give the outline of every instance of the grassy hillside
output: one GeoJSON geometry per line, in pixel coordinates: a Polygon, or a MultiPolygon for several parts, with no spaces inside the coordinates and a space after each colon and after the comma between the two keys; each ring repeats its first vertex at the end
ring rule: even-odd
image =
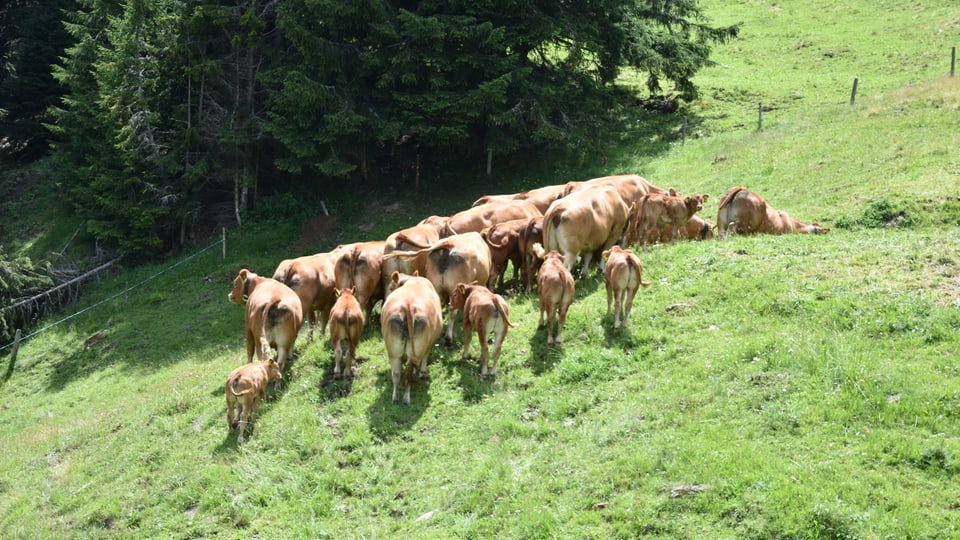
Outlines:
{"type": "MultiPolygon", "coordinates": [[[[337,226],[307,243],[316,251],[340,242],[379,239],[430,214],[452,214],[479,195],[626,171],[638,171],[658,184],[711,195],[705,217],[716,218],[716,200],[731,185],[747,185],[799,219],[832,227],[830,235],[744,238],[653,247],[640,254],[651,287],[640,292],[628,328],[613,331],[599,275],[579,281],[562,348],[547,349],[534,297],[510,293],[512,329],[496,381],[481,381],[476,361],[460,361],[460,350],[437,347],[430,357],[430,380],[415,390],[409,408],[392,404],[389,370],[377,329],[366,330],[359,376],[351,382],[332,381],[332,349],[326,341],[300,342],[283,388],[267,398],[250,441],[239,447],[226,431],[223,382],[243,360],[242,309],[225,298],[241,263],[267,275],[296,245],[303,224],[264,219],[230,234],[226,259],[214,248],[179,264],[137,268],[102,283],[77,311],[104,298],[116,297],[24,342],[14,366],[6,359],[0,419],[0,536],[7,538],[89,537],[367,538],[403,535],[421,538],[741,538],[939,538],[960,536],[960,310],[960,153],[960,79],[948,79],[950,46],[960,44],[960,16],[943,2],[773,2],[704,2],[717,23],[744,22],[742,38],[717,50],[717,65],[698,76],[704,97],[656,130],[639,124],[600,162],[523,164],[512,174],[499,170],[495,184],[467,177],[458,191],[329,200],[337,226]],[[758,102],[768,105],[762,130],[756,126],[758,102]],[[861,79],[857,101],[848,105],[853,77],[861,79]],[[688,116],[688,139],[680,144],[681,115],[688,116]]],[[[62,241],[36,240],[59,249],[62,241]]]]}

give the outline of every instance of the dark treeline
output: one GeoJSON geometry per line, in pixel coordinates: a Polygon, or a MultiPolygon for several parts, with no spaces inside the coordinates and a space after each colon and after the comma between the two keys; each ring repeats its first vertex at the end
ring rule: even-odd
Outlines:
{"type": "Polygon", "coordinates": [[[371,186],[409,174],[418,157],[432,168],[478,158],[490,151],[500,155],[580,145],[602,125],[619,103],[638,98],[617,92],[613,82],[625,68],[644,74],[650,95],[669,93],[688,100],[697,94],[691,79],[708,62],[710,47],[736,35],[737,27],[712,27],[695,0],[504,0],[500,1],[250,0],[8,0],[0,10],[0,156],[6,163],[30,161],[49,154],[62,191],[99,242],[125,253],[169,252],[189,240],[205,215],[239,223],[262,196],[295,185],[313,190],[349,178],[371,186]]]}

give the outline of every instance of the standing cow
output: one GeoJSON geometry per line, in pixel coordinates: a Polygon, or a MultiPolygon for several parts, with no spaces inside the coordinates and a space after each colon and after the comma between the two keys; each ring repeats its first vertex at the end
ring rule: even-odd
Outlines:
{"type": "Polygon", "coordinates": [[[300,299],[303,312],[303,318],[308,321],[307,342],[312,342],[314,329],[319,326],[319,335],[323,337],[332,306],[336,299],[335,294],[334,253],[321,253],[313,255],[284,260],[278,266],[273,275],[273,279],[285,284],[295,291],[300,299]]]}
{"type": "Polygon", "coordinates": [[[414,371],[419,367],[421,376],[427,376],[427,356],[442,333],[441,303],[432,283],[424,277],[406,275],[395,272],[391,277],[394,286],[392,291],[387,297],[381,311],[381,331],[390,364],[393,383],[392,401],[396,403],[399,397],[398,389],[401,383],[401,375],[405,375],[407,385],[403,400],[404,404],[410,404],[410,386],[413,380],[414,371]]]}
{"type": "Polygon", "coordinates": [[[334,251],[335,255],[335,266],[334,270],[337,289],[353,288],[357,299],[364,310],[367,320],[370,320],[371,313],[374,305],[383,298],[384,292],[382,280],[382,259],[386,241],[369,241],[337,246],[334,251]]]}
{"type": "Polygon", "coordinates": [[[297,294],[287,286],[273,279],[260,276],[246,269],[241,269],[228,296],[229,301],[238,304],[245,304],[245,331],[247,358],[248,362],[252,361],[255,349],[260,361],[269,358],[272,346],[277,348],[277,361],[281,371],[292,351],[303,320],[303,312],[301,303],[297,294]]]}
{"type": "Polygon", "coordinates": [[[610,247],[622,239],[631,209],[623,200],[615,187],[608,185],[598,185],[575,191],[553,203],[544,216],[543,235],[545,252],[556,251],[562,254],[567,269],[572,271],[579,256],[583,258],[581,276],[586,276],[592,257],[610,247]]]}
{"type": "Polygon", "coordinates": [[[451,295],[449,305],[450,309],[461,309],[464,313],[463,331],[464,335],[462,360],[468,359],[473,328],[477,330],[477,335],[481,350],[481,377],[496,377],[497,363],[501,353],[502,344],[509,328],[516,326],[509,321],[509,308],[504,298],[481,285],[467,285],[460,282],[454,289],[451,295]],[[491,360],[488,349],[488,335],[494,333],[493,354],[491,360]]]}
{"type": "Polygon", "coordinates": [[[348,377],[353,376],[353,369],[357,347],[360,341],[365,321],[362,308],[351,287],[346,289],[337,290],[337,299],[330,313],[330,339],[334,348],[334,379],[341,378],[341,362],[345,363],[343,374],[348,377]]]}
{"type": "Polygon", "coordinates": [[[554,250],[547,253],[541,245],[535,243],[534,251],[539,258],[543,259],[537,280],[540,305],[540,318],[538,326],[543,328],[545,314],[547,329],[547,345],[558,344],[562,343],[562,333],[565,323],[567,312],[574,299],[575,293],[575,283],[572,275],[565,265],[564,256],[554,250]],[[555,340],[553,333],[554,323],[557,319],[557,331],[555,340]]]}
{"type": "Polygon", "coordinates": [[[607,298],[607,316],[611,315],[611,307],[615,305],[614,328],[621,328],[621,313],[623,322],[625,325],[630,313],[634,299],[640,287],[649,287],[652,283],[642,281],[642,265],[638,257],[632,252],[613,245],[609,250],[604,251],[602,255],[606,262],[604,273],[607,298]]]}

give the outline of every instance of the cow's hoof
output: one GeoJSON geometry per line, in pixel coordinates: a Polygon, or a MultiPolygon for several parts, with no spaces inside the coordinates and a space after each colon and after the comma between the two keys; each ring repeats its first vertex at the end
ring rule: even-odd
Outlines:
{"type": "Polygon", "coordinates": [[[335,379],[340,379],[342,378],[342,374],[339,372],[334,372],[333,377],[335,379]]]}

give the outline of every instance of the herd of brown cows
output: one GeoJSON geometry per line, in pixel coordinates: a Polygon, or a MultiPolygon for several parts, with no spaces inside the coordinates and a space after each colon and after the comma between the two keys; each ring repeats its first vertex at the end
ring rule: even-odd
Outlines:
{"type": "Polygon", "coordinates": [[[428,355],[443,333],[443,312],[446,308],[446,342],[454,344],[457,314],[463,310],[463,359],[468,359],[473,329],[478,333],[481,376],[497,376],[497,362],[510,324],[507,301],[490,289],[502,288],[508,264],[513,268],[513,279],[530,293],[536,282],[540,308],[540,327],[546,326],[545,341],[548,346],[561,343],[564,324],[576,291],[573,271],[579,262],[579,276],[586,276],[594,260],[604,273],[608,314],[615,328],[626,325],[636,293],[651,283],[642,281],[642,262],[628,246],[714,238],[735,234],[825,233],[830,230],[815,223],[809,226],[770,206],[759,196],[740,186],[728,190],[720,199],[716,225],[697,215],[709,197],[705,194],[687,195],[658,187],[638,175],[620,175],[539,188],[525,193],[481,196],[471,207],[449,217],[431,216],[382,240],[341,245],[330,251],[282,261],[269,279],[241,269],[228,296],[231,302],[245,304],[245,333],[248,363],[256,352],[259,362],[234,370],[227,382],[228,425],[232,431],[239,425],[241,442],[248,415],[254,414],[268,382],[279,380],[304,319],[309,323],[307,342],[330,327],[329,338],[334,348],[334,378],[355,376],[355,353],[364,325],[371,323],[374,306],[382,300],[380,330],[391,368],[394,403],[404,386],[403,401],[408,405],[416,371],[426,377],[428,355]],[[243,405],[239,424],[232,413],[238,399],[243,405]],[[486,343],[494,335],[492,356],[486,343]],[[276,361],[271,358],[272,348],[277,350],[276,361]]]}

